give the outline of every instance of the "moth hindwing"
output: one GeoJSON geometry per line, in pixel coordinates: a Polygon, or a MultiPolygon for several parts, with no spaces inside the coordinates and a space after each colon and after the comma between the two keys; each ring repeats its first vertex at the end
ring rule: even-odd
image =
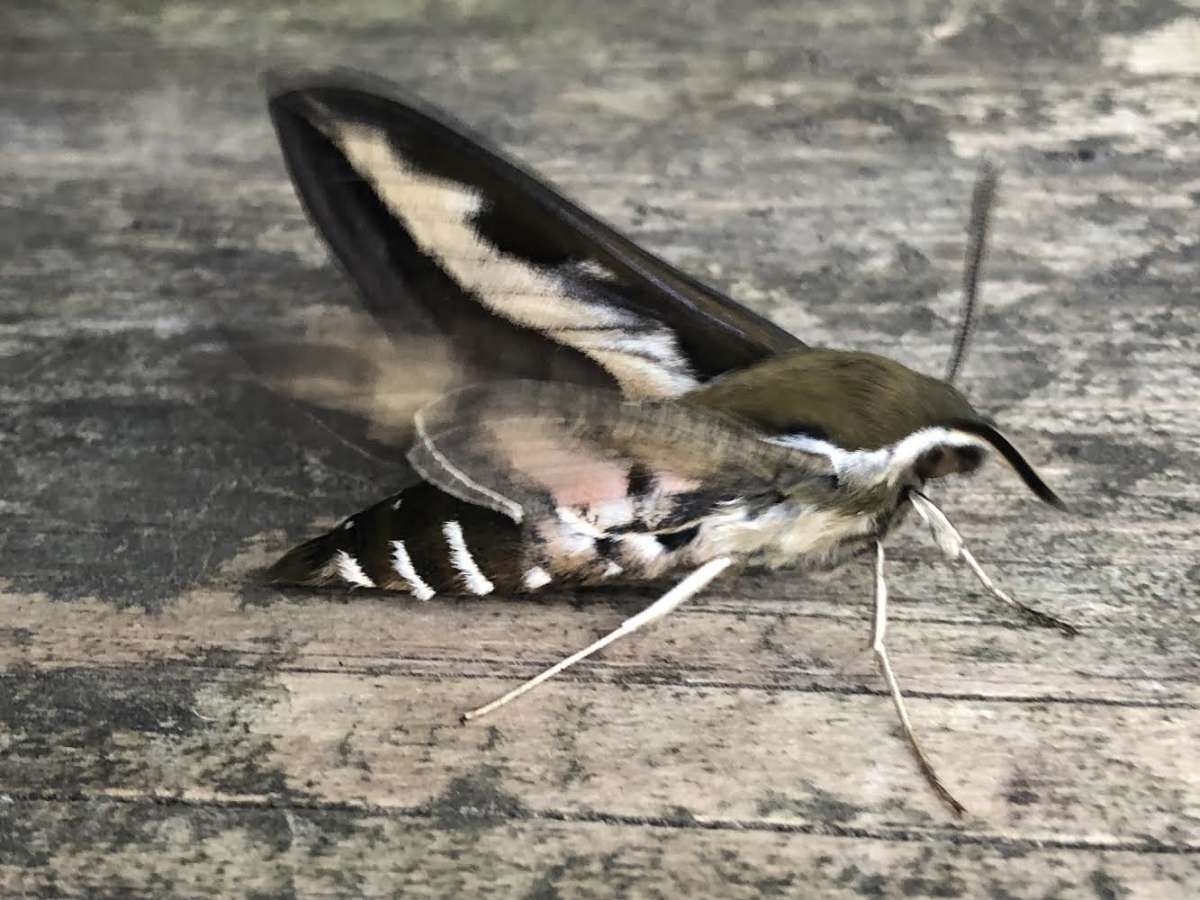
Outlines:
{"type": "Polygon", "coordinates": [[[1044,624],[1070,627],[1018,603],[994,585],[925,489],[940,478],[973,472],[995,451],[1047,503],[1062,504],[1015,447],[950,384],[965,357],[995,175],[986,169],[972,209],[963,324],[945,381],[871,353],[816,349],[633,243],[427,105],[355,74],[273,78],[270,110],[294,185],[311,219],[358,288],[363,309],[346,328],[312,324],[292,340],[241,341],[240,350],[268,385],[313,415],[344,417],[329,431],[394,464],[407,486],[285,555],[271,570],[277,582],[401,590],[425,601],[438,593],[505,593],[675,577],[675,588],[610,634],[473,714],[488,712],[623,635],[671,611],[729,568],[751,564],[777,568],[831,568],[870,550],[877,565],[872,646],[923,772],[946,801],[957,808],[913,738],[885,650],[886,590],[883,541],[912,509],[947,556],[965,561],[995,596],[1044,624]]]}

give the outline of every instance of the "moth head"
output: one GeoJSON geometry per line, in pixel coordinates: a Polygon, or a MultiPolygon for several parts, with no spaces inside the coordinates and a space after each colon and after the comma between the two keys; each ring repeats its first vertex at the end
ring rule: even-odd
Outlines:
{"type": "Polygon", "coordinates": [[[813,349],[780,356],[712,381],[686,396],[687,402],[718,410],[745,421],[784,443],[829,454],[850,477],[880,478],[902,486],[919,486],[929,480],[975,473],[993,451],[1000,455],[1039,499],[1062,508],[1063,503],[1005,436],[973,407],[962,393],[945,381],[918,372],[885,357],[854,351],[813,349]]]}

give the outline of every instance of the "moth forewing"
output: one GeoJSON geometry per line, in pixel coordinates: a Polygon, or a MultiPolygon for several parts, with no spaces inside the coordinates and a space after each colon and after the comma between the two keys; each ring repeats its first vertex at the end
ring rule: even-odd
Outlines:
{"type": "Polygon", "coordinates": [[[318,77],[270,75],[271,111],[293,182],[313,220],[359,286],[367,306],[387,330],[406,333],[415,319],[452,338],[466,357],[487,358],[501,345],[521,351],[497,360],[494,370],[513,378],[553,379],[596,385],[615,384],[633,395],[678,395],[709,377],[803,345],[796,337],[641,248],[487,146],[485,141],[416,98],[395,99],[398,91],[357,73],[339,72],[318,77]]]}
{"type": "Polygon", "coordinates": [[[223,293],[212,298],[219,337],[186,356],[185,364],[200,381],[249,385],[263,400],[265,419],[277,428],[281,441],[293,441],[310,449],[349,450],[366,477],[396,481],[397,464],[413,440],[413,413],[432,399],[467,382],[473,372],[447,340],[437,335],[394,336],[381,329],[377,320],[359,308],[347,305],[342,295],[329,296],[319,303],[306,301],[278,305],[252,322],[244,314],[241,302],[223,293]]]}
{"type": "MultiPolygon", "coordinates": [[[[367,422],[369,437],[398,448],[406,448],[413,439],[415,413],[430,400],[460,385],[465,375],[444,342],[432,339],[395,341],[382,337],[377,330],[364,334],[339,335],[346,340],[268,345],[253,349],[260,362],[252,364],[261,382],[274,392],[331,411],[351,414],[367,422]]],[[[239,352],[246,360],[249,347],[241,344],[239,352]]]]}

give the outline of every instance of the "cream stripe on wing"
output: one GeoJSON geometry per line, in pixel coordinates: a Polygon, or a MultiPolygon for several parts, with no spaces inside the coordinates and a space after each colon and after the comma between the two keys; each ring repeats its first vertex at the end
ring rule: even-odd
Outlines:
{"type": "Polygon", "coordinates": [[[434,596],[435,592],[420,576],[416,571],[406,547],[403,541],[397,540],[390,543],[393,549],[392,561],[394,569],[409,586],[411,593],[418,599],[425,602],[434,596]]]}
{"type": "Polygon", "coordinates": [[[493,312],[517,324],[543,332],[593,358],[619,381],[627,394],[634,396],[679,396],[699,384],[670,329],[657,322],[618,307],[573,296],[568,280],[555,272],[539,268],[486,242],[470,221],[480,210],[485,199],[474,189],[452,180],[423,174],[408,166],[392,147],[384,131],[363,125],[326,123],[326,133],[336,142],[356,171],[372,184],[393,214],[401,219],[421,250],[437,260],[456,281],[493,312]]]}
{"type": "Polygon", "coordinates": [[[473,594],[484,595],[494,591],[494,585],[479,568],[467,547],[460,523],[452,520],[443,524],[443,532],[450,550],[450,562],[462,576],[465,585],[473,594]]]}

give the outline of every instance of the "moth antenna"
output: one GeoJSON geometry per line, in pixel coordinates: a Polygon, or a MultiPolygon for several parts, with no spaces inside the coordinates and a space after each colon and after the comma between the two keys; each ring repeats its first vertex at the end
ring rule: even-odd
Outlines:
{"type": "Polygon", "coordinates": [[[962,312],[952,354],[947,367],[945,378],[946,383],[953,383],[965,362],[974,328],[977,303],[979,275],[986,249],[986,240],[991,210],[995,195],[998,178],[997,168],[986,160],[981,160],[973,191],[968,229],[968,242],[964,266],[962,289],[962,312]]]}

